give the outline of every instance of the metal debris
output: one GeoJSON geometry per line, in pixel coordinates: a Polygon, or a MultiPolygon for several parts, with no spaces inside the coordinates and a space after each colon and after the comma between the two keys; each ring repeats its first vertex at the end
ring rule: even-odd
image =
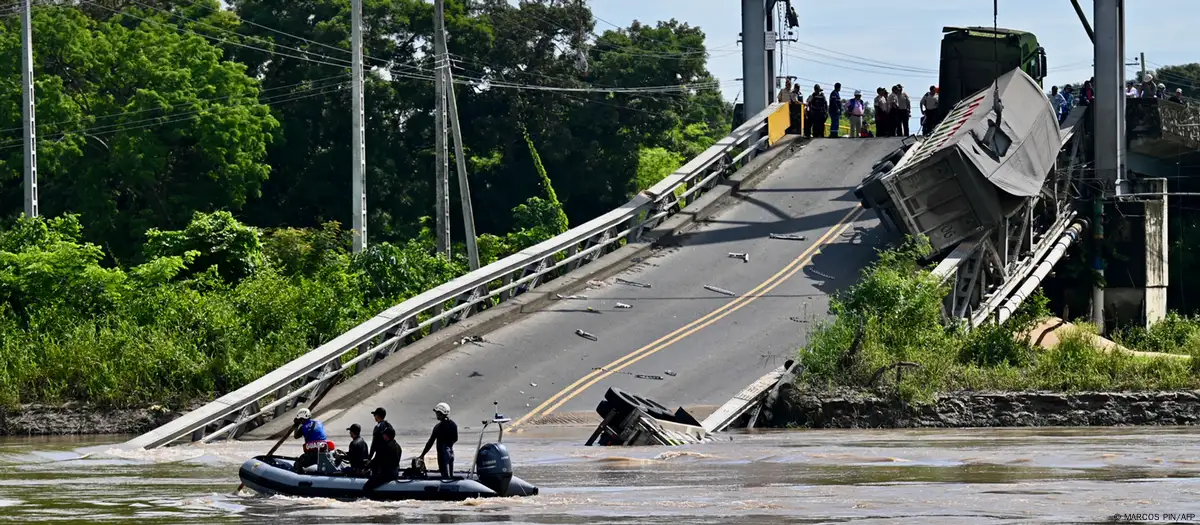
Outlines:
{"type": "Polygon", "coordinates": [[[616,278],[615,281],[620,284],[622,284],[644,288],[651,288],[652,285],[633,281],[631,281],[619,278],[616,278]]]}
{"type": "Polygon", "coordinates": [[[537,387],[537,384],[532,382],[530,383],[531,387],[537,387]]]}
{"type": "Polygon", "coordinates": [[[721,288],[709,285],[704,285],[704,288],[714,292],[730,296],[736,295],[734,292],[721,288]]]}
{"type": "Polygon", "coordinates": [[[556,293],[557,298],[561,300],[587,300],[589,297],[582,295],[577,295],[565,296],[556,293]]]}
{"type": "Polygon", "coordinates": [[[580,329],[575,330],[575,334],[581,337],[594,341],[598,341],[598,339],[595,335],[580,329]]]}
{"type": "Polygon", "coordinates": [[[615,304],[615,308],[621,309],[625,309],[632,308],[631,305],[624,303],[618,302],[615,304]]]}
{"type": "Polygon", "coordinates": [[[829,275],[819,271],[810,267],[808,270],[815,275],[822,278],[830,280],[834,280],[835,278],[829,275]]]}
{"type": "Polygon", "coordinates": [[[729,252],[728,255],[729,258],[734,258],[743,260],[744,264],[749,262],[749,254],[740,252],[729,252]]]}
{"type": "Polygon", "coordinates": [[[663,374],[673,377],[677,376],[677,373],[671,370],[667,370],[663,372],[665,373],[663,374]]]}
{"type": "MultiPolygon", "coordinates": [[[[659,375],[641,374],[617,370],[612,370],[602,367],[593,367],[592,371],[602,371],[604,372],[622,374],[632,376],[639,379],[660,380],[665,380],[665,378],[659,375]]],[[[667,370],[668,375],[674,376],[676,374],[667,370]]]]}
{"type": "Polygon", "coordinates": [[[795,240],[802,241],[807,239],[806,236],[794,234],[781,234],[771,233],[768,237],[772,239],[789,240],[795,240]]]}
{"type": "Polygon", "coordinates": [[[477,344],[484,341],[484,337],[477,335],[471,335],[473,336],[468,336],[460,339],[456,344],[460,345],[468,343],[473,343],[477,344]]]}
{"type": "Polygon", "coordinates": [[[653,380],[665,380],[662,376],[655,375],[635,374],[634,376],[635,378],[653,380]]]}

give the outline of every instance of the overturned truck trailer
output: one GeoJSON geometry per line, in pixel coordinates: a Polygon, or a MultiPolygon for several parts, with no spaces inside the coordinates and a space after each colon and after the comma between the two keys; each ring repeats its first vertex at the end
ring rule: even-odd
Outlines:
{"type": "Polygon", "coordinates": [[[905,152],[877,165],[876,170],[856,189],[855,194],[865,207],[874,210],[886,227],[896,233],[927,236],[936,252],[943,252],[975,234],[992,229],[1018,209],[1026,198],[1037,195],[1054,165],[1061,143],[1056,115],[1049,100],[1037,82],[1018,68],[999,77],[993,85],[960,101],[929,136],[905,152]],[[998,124],[994,104],[997,86],[1002,107],[998,124]]]}

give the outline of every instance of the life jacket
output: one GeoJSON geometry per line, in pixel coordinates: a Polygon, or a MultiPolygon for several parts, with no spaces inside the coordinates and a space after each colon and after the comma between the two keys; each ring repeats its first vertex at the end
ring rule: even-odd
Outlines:
{"type": "Polygon", "coordinates": [[[310,419],[302,424],[300,428],[305,440],[304,451],[316,450],[321,445],[325,445],[328,451],[332,451],[335,447],[333,442],[328,440],[321,422],[315,419],[310,419]]]}

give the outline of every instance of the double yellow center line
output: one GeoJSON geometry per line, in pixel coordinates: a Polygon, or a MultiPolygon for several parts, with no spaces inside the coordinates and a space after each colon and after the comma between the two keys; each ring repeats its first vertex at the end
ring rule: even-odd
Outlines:
{"type": "Polygon", "coordinates": [[[821,247],[846,230],[849,226],[865,209],[856,206],[808,248],[782,269],[747,293],[723,305],[706,315],[614,361],[574,382],[536,407],[511,425],[509,429],[513,429],[529,420],[550,414],[572,399],[598,382],[645,358],[714,323],[770,292],[803,268],[821,247]]]}

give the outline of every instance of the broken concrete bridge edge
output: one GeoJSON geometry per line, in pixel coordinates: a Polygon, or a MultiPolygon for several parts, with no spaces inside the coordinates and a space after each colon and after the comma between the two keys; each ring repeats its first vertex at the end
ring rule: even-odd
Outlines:
{"type": "Polygon", "coordinates": [[[1190,425],[1200,424],[1200,391],[1060,392],[1037,391],[991,392],[959,392],[938,394],[931,403],[907,403],[896,395],[851,388],[819,390],[799,388],[789,384],[783,386],[778,401],[764,412],[766,426],[777,428],[958,428],[987,427],[1112,426],[1130,425],[1149,426],[1190,425]]]}
{"type": "MultiPolygon", "coordinates": [[[[644,233],[641,241],[629,243],[539,287],[436,332],[398,350],[387,358],[335,386],[327,395],[315,416],[352,407],[432,361],[457,347],[454,343],[472,335],[488,333],[517,320],[522,315],[540,310],[561,295],[567,298],[586,288],[588,282],[608,279],[634,265],[658,246],[689,230],[716,213],[742,188],[752,188],[774,170],[796,148],[807,144],[807,140],[788,135],[712,188],[683,209],[664,220],[662,224],[644,233]]],[[[290,428],[290,412],[244,434],[249,439],[277,438],[290,428]]]]}

